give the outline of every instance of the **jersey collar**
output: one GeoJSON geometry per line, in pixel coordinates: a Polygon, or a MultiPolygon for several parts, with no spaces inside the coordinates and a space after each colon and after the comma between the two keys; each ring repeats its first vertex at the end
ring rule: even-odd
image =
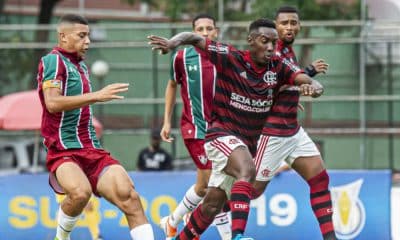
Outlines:
{"type": "Polygon", "coordinates": [[[78,63],[84,59],[80,56],[79,56],[77,52],[68,52],[64,49],[60,47],[56,47],[53,49],[59,52],[66,57],[72,62],[74,63],[78,63]]]}

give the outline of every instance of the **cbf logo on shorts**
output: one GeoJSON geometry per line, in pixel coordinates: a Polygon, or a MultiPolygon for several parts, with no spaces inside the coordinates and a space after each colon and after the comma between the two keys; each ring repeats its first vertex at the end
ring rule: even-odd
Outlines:
{"type": "Polygon", "coordinates": [[[331,193],[334,212],[333,215],[333,222],[335,227],[335,231],[338,238],[346,240],[353,239],[358,236],[364,227],[366,219],[366,215],[364,205],[359,197],[360,190],[364,181],[360,179],[355,181],[348,184],[334,187],[331,188],[331,193]]]}

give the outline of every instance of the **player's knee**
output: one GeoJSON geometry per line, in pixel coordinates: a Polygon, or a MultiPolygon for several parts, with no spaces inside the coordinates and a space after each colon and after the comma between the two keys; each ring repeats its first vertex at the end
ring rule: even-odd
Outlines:
{"type": "Polygon", "coordinates": [[[128,213],[132,211],[133,208],[134,210],[139,202],[140,204],[140,195],[132,188],[119,192],[117,198],[118,196],[118,201],[117,203],[123,212],[128,213]]]}
{"type": "Polygon", "coordinates": [[[240,179],[247,182],[254,182],[256,175],[256,166],[255,168],[254,164],[248,164],[250,165],[246,165],[246,167],[242,168],[241,172],[240,173],[241,176],[238,178],[240,179]]]}
{"type": "Polygon", "coordinates": [[[77,188],[70,192],[69,193],[69,197],[75,204],[85,206],[90,199],[92,192],[90,189],[86,188],[77,188]]]}
{"type": "Polygon", "coordinates": [[[221,212],[221,208],[218,204],[209,202],[210,203],[203,203],[202,207],[202,211],[206,216],[210,217],[214,217],[219,213],[221,212]]]}

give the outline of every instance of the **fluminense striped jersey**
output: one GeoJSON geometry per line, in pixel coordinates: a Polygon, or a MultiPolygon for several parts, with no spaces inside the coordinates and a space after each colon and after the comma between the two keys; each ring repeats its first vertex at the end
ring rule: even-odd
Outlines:
{"type": "Polygon", "coordinates": [[[41,132],[44,138],[44,143],[47,148],[54,148],[59,150],[68,149],[91,148],[102,148],[96,136],[94,127],[92,121],[92,111],[90,105],[82,107],[77,109],[55,113],[48,112],[45,105],[42,87],[46,81],[61,80],[61,91],[64,96],[73,96],[91,92],[91,86],[88,69],[82,60],[77,54],[69,53],[60,48],[56,47],[48,54],[42,58],[39,64],[37,80],[38,80],[38,91],[42,106],[43,111],[42,118],[41,132]]]}
{"type": "MultiPolygon", "coordinates": [[[[272,107],[263,130],[263,135],[280,136],[286,137],[288,136],[292,136],[297,133],[300,127],[297,118],[298,105],[300,96],[298,87],[294,86],[284,86],[275,98],[274,103],[272,107]]],[[[279,39],[276,46],[275,53],[278,56],[298,66],[298,63],[294,51],[290,45],[286,45],[283,41],[279,39]]]]}
{"type": "Polygon", "coordinates": [[[181,127],[182,137],[185,139],[204,139],[208,124],[211,118],[211,109],[216,73],[214,65],[203,54],[199,54],[192,46],[179,51],[174,55],[172,64],[171,65],[171,79],[176,81],[180,86],[180,92],[183,103],[183,106],[181,118],[181,127]]]}
{"type": "Polygon", "coordinates": [[[217,78],[215,86],[215,93],[212,108],[212,119],[206,135],[206,142],[221,136],[232,135],[236,136],[242,140],[248,147],[254,157],[256,150],[256,145],[272,103],[277,90],[284,84],[292,85],[297,74],[301,72],[299,68],[286,61],[277,57],[270,60],[269,64],[263,68],[259,68],[253,63],[249,51],[240,51],[231,46],[209,40],[206,40],[206,47],[204,51],[217,70],[217,78]]]}

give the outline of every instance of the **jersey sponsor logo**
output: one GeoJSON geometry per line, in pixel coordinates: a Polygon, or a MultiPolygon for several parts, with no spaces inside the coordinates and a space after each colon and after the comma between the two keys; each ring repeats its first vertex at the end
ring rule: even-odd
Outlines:
{"type": "Polygon", "coordinates": [[[198,71],[198,66],[196,65],[189,65],[188,67],[188,71],[198,71]]]}
{"type": "Polygon", "coordinates": [[[273,102],[272,99],[273,90],[269,88],[268,93],[266,99],[252,99],[248,97],[235,93],[231,93],[230,104],[232,106],[238,109],[251,112],[268,112],[273,102]]]}
{"type": "Polygon", "coordinates": [[[223,54],[227,54],[229,53],[229,49],[228,46],[220,45],[219,46],[215,45],[209,45],[208,47],[208,51],[216,52],[219,53],[223,54]]]}
{"type": "Polygon", "coordinates": [[[249,206],[248,204],[235,203],[234,205],[233,203],[234,209],[241,209],[246,210],[250,207],[249,206]]]}
{"type": "Polygon", "coordinates": [[[276,72],[271,71],[268,71],[264,74],[263,78],[264,82],[266,82],[268,86],[272,86],[277,84],[276,77],[276,72]]]}
{"type": "Polygon", "coordinates": [[[363,183],[363,179],[360,179],[353,182],[344,185],[332,187],[331,192],[333,207],[333,222],[335,227],[335,231],[339,239],[349,240],[354,239],[358,236],[365,226],[366,216],[364,205],[359,196],[360,191],[363,183]]]}

